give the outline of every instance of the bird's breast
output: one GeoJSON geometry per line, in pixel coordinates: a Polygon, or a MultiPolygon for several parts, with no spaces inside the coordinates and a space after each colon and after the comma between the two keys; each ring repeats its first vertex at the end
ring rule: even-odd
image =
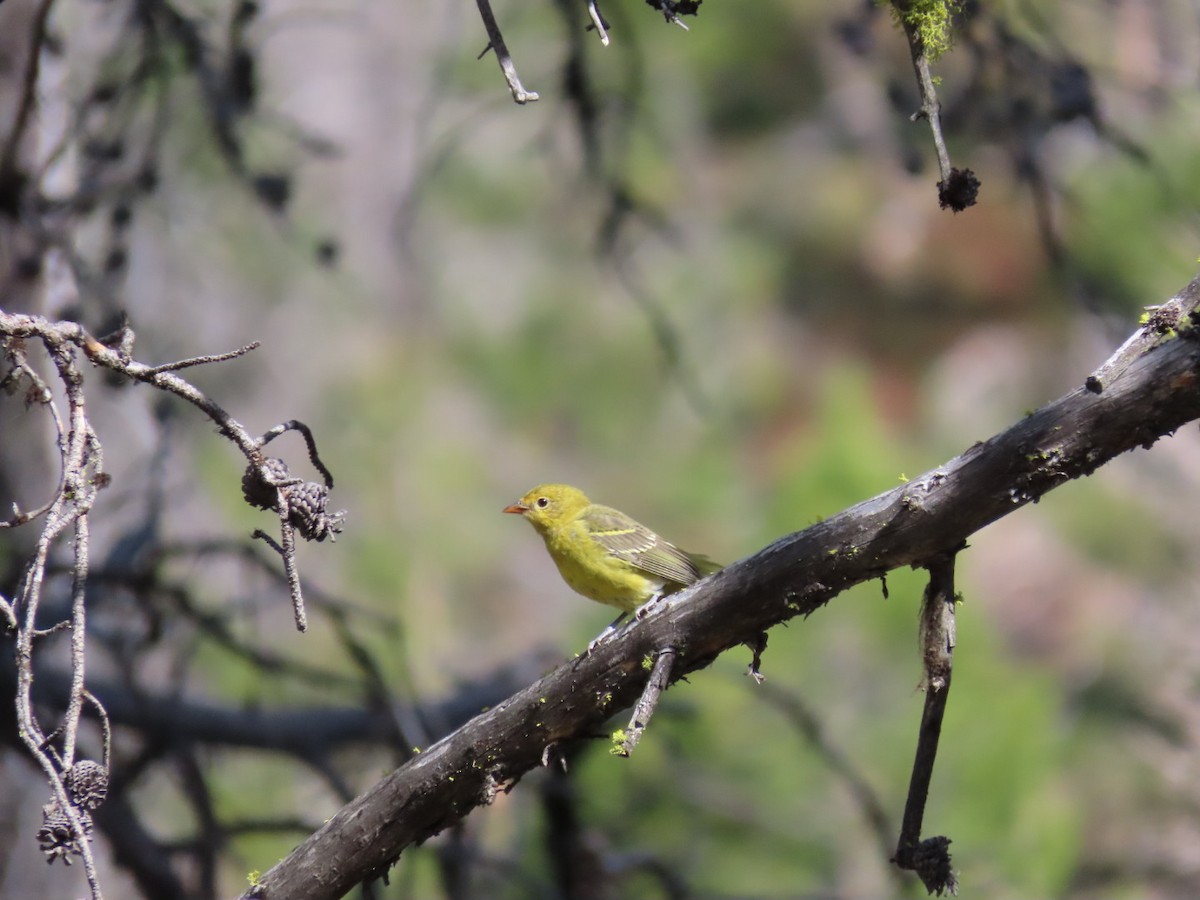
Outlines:
{"type": "Polygon", "coordinates": [[[572,590],[590,599],[629,612],[663,589],[664,585],[660,579],[648,577],[623,560],[614,556],[592,539],[585,529],[563,529],[556,532],[547,532],[544,536],[547,549],[564,580],[572,590]]]}

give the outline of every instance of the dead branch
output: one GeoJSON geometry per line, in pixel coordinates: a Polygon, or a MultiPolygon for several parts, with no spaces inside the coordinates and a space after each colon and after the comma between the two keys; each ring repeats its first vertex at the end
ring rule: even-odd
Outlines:
{"type": "Polygon", "coordinates": [[[956,636],[955,617],[957,599],[954,586],[955,553],[950,552],[936,558],[928,564],[929,580],[921,610],[921,641],[925,673],[924,684],[926,693],[916,752],[898,845],[893,860],[899,868],[916,872],[929,892],[957,894],[957,886],[948,851],[950,839],[941,835],[922,841],[920,836],[949,693],[956,636]]]}
{"type": "Polygon", "coordinates": [[[85,685],[87,597],[90,571],[89,516],[98,492],[108,485],[100,439],[88,416],[81,360],[179,396],[204,411],[247,457],[248,467],[242,483],[249,501],[278,512],[283,530],[283,555],[298,626],[303,631],[304,617],[294,556],[295,532],[310,540],[322,540],[339,532],[344,514],[325,511],[332,476],[320,461],[310,431],[298,422],[288,422],[256,440],[212,399],[174,373],[183,368],[237,358],[257,346],[158,366],[147,366],[131,358],[134,334],[126,322],[108,343],[93,338],[79,324],[0,311],[0,342],[6,367],[0,382],[10,394],[24,386],[27,408],[48,414],[54,426],[61,460],[60,478],[50,501],[32,513],[16,509],[2,527],[14,528],[41,519],[41,531],[12,601],[0,597],[0,611],[14,631],[15,718],[21,742],[45,774],[52,795],[43,808],[43,824],[37,836],[48,861],[81,859],[93,900],[102,896],[90,845],[94,811],[107,796],[109,728],[107,712],[85,685]],[[70,631],[71,676],[65,708],[53,728],[44,727],[46,712],[34,704],[35,658],[38,644],[64,629],[70,631]],[[38,625],[39,614],[56,613],[43,599],[52,548],[69,534],[72,540],[70,608],[48,627],[38,625]],[[264,458],[261,449],[264,443],[287,430],[299,430],[327,484],[308,483],[291,475],[281,460],[264,458]],[[77,735],[86,702],[99,718],[105,738],[104,763],[77,759],[77,735]],[[30,344],[39,344],[55,367],[63,404],[26,359],[30,344]]]}
{"type": "Polygon", "coordinates": [[[657,706],[662,694],[671,682],[671,673],[677,653],[673,647],[667,646],[656,655],[643,691],[634,707],[632,717],[619,745],[613,748],[614,755],[628,758],[639,742],[657,706]]]}
{"type": "Polygon", "coordinates": [[[490,5],[490,0],[477,0],[480,15],[488,35],[488,44],[480,55],[480,59],[490,50],[494,51],[515,103],[522,105],[539,100],[538,92],[526,90],[521,82],[514,63],[505,43],[500,29],[490,5]]]}

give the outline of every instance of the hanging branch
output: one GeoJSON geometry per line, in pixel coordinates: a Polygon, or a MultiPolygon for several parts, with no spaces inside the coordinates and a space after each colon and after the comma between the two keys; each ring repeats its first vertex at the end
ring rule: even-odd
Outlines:
{"type": "Polygon", "coordinates": [[[954,585],[955,553],[948,553],[938,557],[928,565],[929,577],[920,616],[924,671],[925,702],[922,715],[916,752],[898,845],[893,860],[899,868],[916,872],[929,892],[940,896],[944,893],[957,894],[957,882],[952,870],[948,847],[951,839],[940,835],[922,841],[920,835],[949,692],[956,635],[955,610],[957,601],[954,585]]]}
{"type": "Polygon", "coordinates": [[[936,57],[942,48],[931,48],[928,44],[927,20],[922,18],[931,6],[938,6],[944,20],[941,24],[941,34],[948,33],[950,15],[956,5],[950,0],[939,0],[935,3],[925,2],[918,4],[917,0],[892,0],[892,6],[902,26],[908,43],[922,104],[911,117],[914,122],[924,118],[930,126],[941,179],[938,183],[939,203],[943,209],[948,207],[957,213],[976,203],[980,181],[970,169],[958,169],[952,166],[941,124],[941,106],[930,67],[931,59],[936,57]]]}
{"type": "Polygon", "coordinates": [[[494,51],[515,102],[520,105],[539,100],[539,96],[536,92],[528,91],[522,84],[490,5],[490,0],[476,0],[488,37],[488,44],[477,58],[481,58],[490,50],[494,51]]]}
{"type": "Polygon", "coordinates": [[[587,8],[592,24],[590,27],[596,31],[600,39],[603,46],[608,46],[610,42],[607,31],[607,23],[604,18],[598,7],[597,0],[587,0],[587,8]]]}

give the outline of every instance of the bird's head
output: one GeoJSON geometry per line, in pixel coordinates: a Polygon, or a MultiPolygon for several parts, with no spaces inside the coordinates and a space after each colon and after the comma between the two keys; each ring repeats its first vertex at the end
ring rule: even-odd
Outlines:
{"type": "Polygon", "coordinates": [[[532,489],[516,502],[504,508],[502,512],[523,515],[538,531],[543,533],[558,524],[572,519],[588,506],[590,502],[584,493],[571,485],[558,484],[543,484],[532,489]]]}

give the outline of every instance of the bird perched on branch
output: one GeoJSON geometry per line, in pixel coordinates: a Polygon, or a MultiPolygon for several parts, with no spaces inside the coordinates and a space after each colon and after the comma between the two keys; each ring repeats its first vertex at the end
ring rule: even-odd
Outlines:
{"type": "Polygon", "coordinates": [[[544,540],[547,549],[567,585],[586,598],[620,609],[621,614],[588,649],[613,630],[629,613],[650,602],[677,591],[722,568],[704,556],[683,551],[618,509],[592,503],[581,490],[565,484],[545,484],[535,487],[516,502],[504,508],[503,512],[523,515],[544,540]]]}

